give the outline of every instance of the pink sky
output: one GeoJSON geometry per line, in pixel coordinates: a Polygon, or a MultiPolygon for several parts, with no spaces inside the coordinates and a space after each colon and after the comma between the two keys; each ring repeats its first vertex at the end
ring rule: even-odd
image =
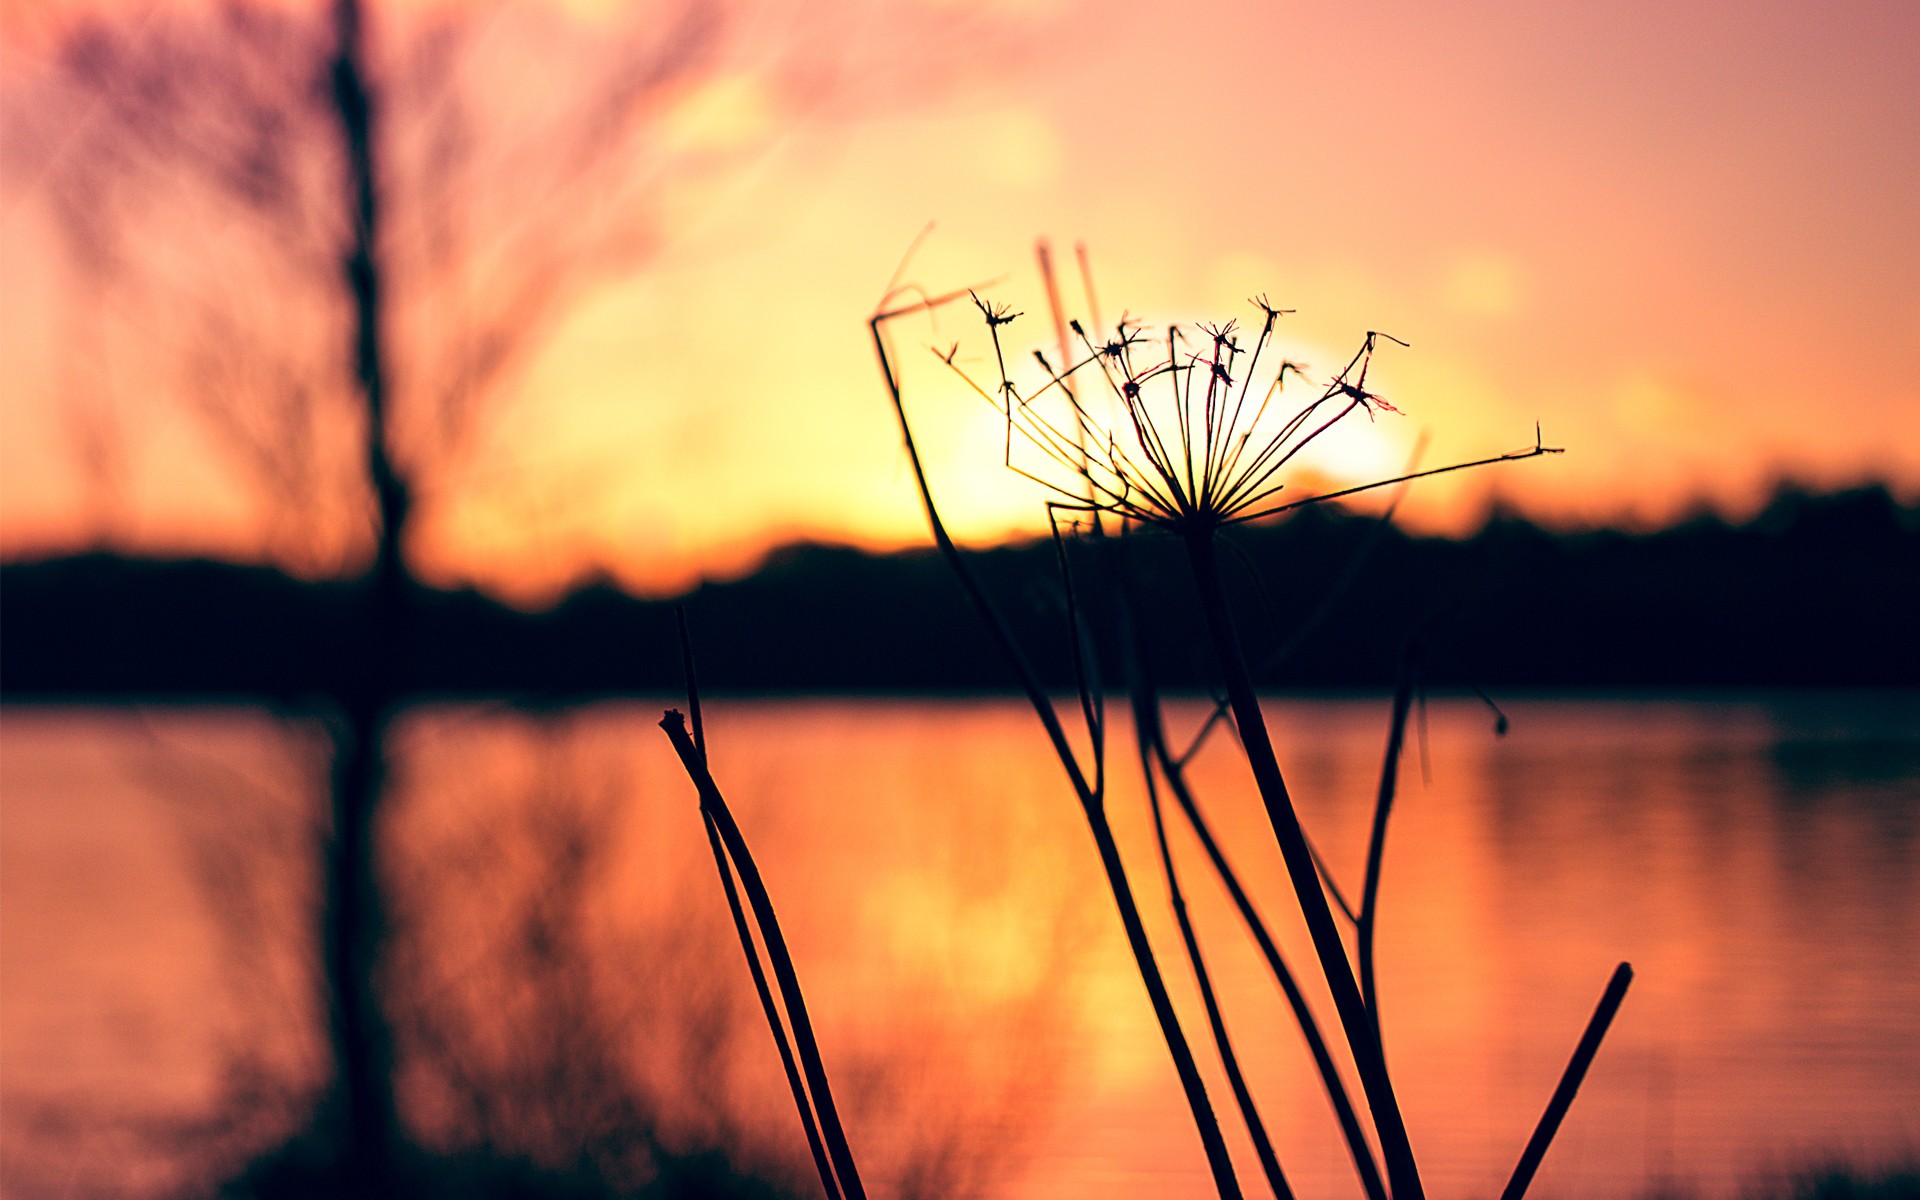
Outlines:
{"type": "MultiPolygon", "coordinates": [[[[657,214],[665,248],[631,276],[581,298],[487,431],[470,469],[429,499],[412,549],[431,578],[476,581],[531,600],[595,569],[650,590],[741,567],[768,544],[800,535],[899,546],[923,537],[865,335],[864,319],[921,227],[937,224],[906,273],[932,289],[1004,277],[995,293],[1035,315],[1013,338],[1024,347],[1049,341],[1031,259],[1035,237],[1090,247],[1103,308],[1165,321],[1242,317],[1256,291],[1299,311],[1282,327],[1288,353],[1330,374],[1372,328],[1412,342],[1379,358],[1375,382],[1407,415],[1345,430],[1318,466],[1335,478],[1394,472],[1424,430],[1433,463],[1526,445],[1537,420],[1567,455],[1420,486],[1405,512],[1416,527],[1462,528],[1482,513],[1492,489],[1556,520],[1662,519],[1704,498],[1739,510],[1782,474],[1833,484],[1872,476],[1920,486],[1920,16],[1910,4],[1243,4],[1067,6],[1009,2],[980,6],[981,42],[907,48],[795,115],[769,81],[787,26],[751,9],[775,33],[666,110],[666,145],[724,164],[666,180],[657,214]]],[[[59,269],[33,182],[10,165],[0,237],[9,275],[0,354],[0,552],[39,553],[104,537],[118,545],[258,556],[264,515],[173,394],[138,386],[147,359],[127,350],[112,400],[125,433],[107,498],[80,468],[68,399],[76,294],[59,269]]],[[[978,539],[1037,527],[1039,497],[999,467],[1000,428],[915,349],[908,381],[955,524],[978,539]]],[[[6,67],[12,91],[32,76],[34,40],[15,34],[6,67]]],[[[867,29],[879,10],[834,10],[834,28],[867,29]]],[[[974,336],[959,318],[904,342],[974,336]]]]}

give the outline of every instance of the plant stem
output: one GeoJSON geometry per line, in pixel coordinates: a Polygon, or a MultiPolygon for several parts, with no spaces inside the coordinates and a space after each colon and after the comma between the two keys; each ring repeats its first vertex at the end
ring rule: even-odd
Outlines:
{"type": "Polygon", "coordinates": [[[1394,1200],[1422,1200],[1424,1193],[1407,1133],[1377,1039],[1274,752],[1225,595],[1211,528],[1191,531],[1184,538],[1204,617],[1222,672],[1244,752],[1260,792],[1371,1110],[1394,1200]]]}
{"type": "Polygon", "coordinates": [[[1388,822],[1396,791],[1399,764],[1412,694],[1413,664],[1409,662],[1396,689],[1382,773],[1377,796],[1360,905],[1356,920],[1356,946],[1362,998],[1371,1019],[1376,1040],[1384,1047],[1375,977],[1374,950],[1378,911],[1377,902],[1388,822]]]}
{"type": "Polygon", "coordinates": [[[1186,780],[1184,769],[1167,748],[1157,706],[1152,714],[1153,752],[1173,795],[1274,976],[1307,1043],[1369,1200],[1388,1200],[1374,1157],[1316,1020],[1288,965],[1205,819],[1186,780]]]}
{"type": "Polygon", "coordinates": [[[1293,1195],[1239,1063],[1204,958],[1178,876],[1166,830],[1163,808],[1150,755],[1147,705],[1135,699],[1136,741],[1143,777],[1148,794],[1155,835],[1172,909],[1203,1004],[1221,1064],[1270,1186],[1278,1200],[1293,1200],[1293,1195]]]}
{"type": "Polygon", "coordinates": [[[824,1063],[808,1016],[797,973],[776,916],[772,901],[736,821],[687,731],[684,717],[676,710],[667,711],[660,722],[698,793],[702,811],[717,830],[751,907],[791,1024],[795,1043],[832,1165],[848,1200],[864,1200],[865,1193],[831,1093],[824,1063]]]}
{"type": "Polygon", "coordinates": [[[717,826],[711,816],[703,813],[703,821],[737,934],[745,954],[756,993],[773,1036],[812,1157],[828,1200],[840,1200],[840,1193],[812,1111],[812,1106],[762,966],[717,826]]]}
{"type": "Polygon", "coordinates": [[[1049,697],[996,609],[958,551],[938,513],[906,414],[900,386],[887,347],[883,324],[892,317],[957,298],[958,294],[905,310],[876,314],[869,322],[873,341],[922,503],[937,547],[1012,668],[1073,788],[1091,832],[1135,962],[1174,1064],[1207,1158],[1217,1192],[1223,1200],[1239,1200],[1242,1195],[1223,1136],[1192,1051],[1186,1039],[1146,933],[1099,792],[1089,785],[1049,697]]]}
{"type": "Polygon", "coordinates": [[[1587,1071],[1630,985],[1633,973],[1629,963],[1621,962],[1615,970],[1576,1048],[1550,1101],[1524,1151],[1502,1196],[1502,1200],[1522,1200],[1582,1082],[1587,1071]]]}
{"type": "MultiPolygon", "coordinates": [[[[703,823],[733,921],[764,1016],[769,1025],[808,1145],[828,1200],[841,1200],[841,1194],[814,1115],[814,1108],[770,988],[734,878],[734,872],[716,818],[702,807],[703,823]]],[[[691,722],[693,752],[710,776],[697,672],[685,607],[676,605],[675,614],[679,636],[686,693],[691,722]]]]}
{"type": "Polygon", "coordinates": [[[1198,1127],[1217,1191],[1223,1200],[1238,1200],[1242,1195],[1219,1124],[1208,1098],[1191,1049],[1186,1040],[1144,928],[1117,845],[1103,808],[1084,808],[1130,946],[1198,1127]]]}

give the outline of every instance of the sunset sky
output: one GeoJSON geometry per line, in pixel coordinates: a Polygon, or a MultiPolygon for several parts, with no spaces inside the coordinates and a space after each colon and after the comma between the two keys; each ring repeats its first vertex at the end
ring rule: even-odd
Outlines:
{"type": "MultiPolygon", "coordinates": [[[[413,557],[435,582],[474,581],[531,603],[596,570],[651,592],[742,569],[770,544],[803,536],[896,547],[925,537],[863,323],[922,228],[934,222],[901,278],[937,291],[977,283],[1030,315],[1011,334],[1023,350],[1051,342],[1032,247],[1044,235],[1070,265],[1075,243],[1087,245],[1105,318],[1127,311],[1150,321],[1247,318],[1253,293],[1299,311],[1282,325],[1284,352],[1329,376],[1373,328],[1412,343],[1382,351],[1371,382],[1406,414],[1353,423],[1314,465],[1334,482],[1395,473],[1425,431],[1429,465],[1531,444],[1535,421],[1567,454],[1420,485],[1404,511],[1416,528],[1469,528],[1496,493],[1554,521],[1659,521],[1706,500],[1739,514],[1783,475],[1828,484],[1884,477],[1911,497],[1920,487],[1920,11],[1908,0],[1861,3],[1245,3],[1089,5],[1001,0],[952,20],[963,0],[925,0],[920,26],[889,5],[818,5],[819,17],[749,4],[735,13],[741,46],[661,103],[654,143],[672,156],[647,219],[658,242],[627,277],[578,295],[485,430],[461,474],[424,499],[413,557]],[[871,41],[843,74],[796,101],[794,63],[824,52],[794,35],[807,22],[871,41]],[[892,28],[969,31],[952,45],[888,45],[892,28]]],[[[0,553],[21,557],[103,542],[128,549],[260,557],[263,503],[224,462],[175,384],[155,384],[138,317],[83,351],[73,341],[100,295],[74,285],[39,186],[38,159],[9,149],[0,217],[7,286],[0,304],[0,553]],[[76,353],[93,356],[86,389],[113,417],[92,471],[72,408],[76,353]]],[[[999,466],[1001,430],[924,349],[956,340],[982,351],[977,325],[958,313],[899,329],[914,412],[955,525],[977,540],[1039,527],[1039,495],[999,466]]],[[[40,6],[7,0],[7,122],[32,103],[52,22],[40,6]]],[[[600,6],[575,5],[576,20],[608,21],[600,6]]]]}

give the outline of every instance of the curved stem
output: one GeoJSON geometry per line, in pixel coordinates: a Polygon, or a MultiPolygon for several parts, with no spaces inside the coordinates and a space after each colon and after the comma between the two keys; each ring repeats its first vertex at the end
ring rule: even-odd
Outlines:
{"type": "Polygon", "coordinates": [[[1356,922],[1356,948],[1362,997],[1372,1022],[1375,1037],[1384,1047],[1375,977],[1374,948],[1378,914],[1377,899],[1383,863],[1387,826],[1396,791],[1399,764],[1412,694],[1413,665],[1409,662],[1396,689],[1390,725],[1389,737],[1376,802],[1361,900],[1356,922]]]}

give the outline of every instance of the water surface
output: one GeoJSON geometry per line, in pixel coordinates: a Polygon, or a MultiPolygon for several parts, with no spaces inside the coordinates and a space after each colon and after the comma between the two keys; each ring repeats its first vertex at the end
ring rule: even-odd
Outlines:
{"type": "MultiPolygon", "coordinates": [[[[1410,750],[1390,839],[1378,948],[1387,1045],[1432,1195],[1468,1198],[1496,1193],[1615,962],[1632,961],[1636,983],[1535,1189],[1539,1197],[1629,1197],[1677,1179],[1722,1194],[1756,1171],[1836,1155],[1867,1163],[1912,1154],[1920,1115],[1920,696],[1515,699],[1504,740],[1477,701],[1436,701],[1422,754],[1410,750]]],[[[1014,700],[720,701],[708,713],[715,774],[735,805],[781,909],[858,1149],[894,1195],[919,1185],[1014,1198],[1208,1195],[1206,1168],[1070,793],[1032,717],[1014,700]]],[[[197,1170],[190,1148],[237,1094],[302,1096],[320,1075],[308,934],[325,743],[313,723],[264,711],[9,707],[0,723],[0,1146],[12,1191],[150,1190],[197,1170]]],[[[395,1002],[464,1032],[454,1046],[408,1059],[401,1093],[421,1137],[448,1140],[468,1121],[446,1063],[522,1082],[541,1054],[616,1062],[660,1098],[667,1123],[758,1142],[769,1157],[803,1154],[731,932],[690,792],[655,724],[660,706],[634,702],[538,715],[479,705],[413,713],[397,738],[390,861],[413,989],[395,1002]],[[529,945],[580,970],[533,985],[504,968],[529,945]]],[[[1239,1048],[1297,1192],[1308,1197],[1357,1194],[1299,1037],[1190,836],[1176,825],[1176,853],[1239,1048]]],[[[1387,716],[1381,699],[1274,699],[1269,707],[1283,766],[1311,833],[1347,888],[1356,889],[1387,716]]],[[[1193,768],[1201,799],[1296,966],[1312,962],[1245,767],[1219,738],[1193,768]]],[[[1114,745],[1112,811],[1158,948],[1208,1069],[1204,1029],[1173,930],[1128,743],[1114,745]]],[[[576,1073],[559,1090],[579,1101],[599,1076],[576,1073]]],[[[1172,723],[1191,730],[1203,709],[1184,703],[1172,723]]],[[[1242,1137],[1235,1144],[1251,1186],[1258,1173],[1242,1137]]]]}

